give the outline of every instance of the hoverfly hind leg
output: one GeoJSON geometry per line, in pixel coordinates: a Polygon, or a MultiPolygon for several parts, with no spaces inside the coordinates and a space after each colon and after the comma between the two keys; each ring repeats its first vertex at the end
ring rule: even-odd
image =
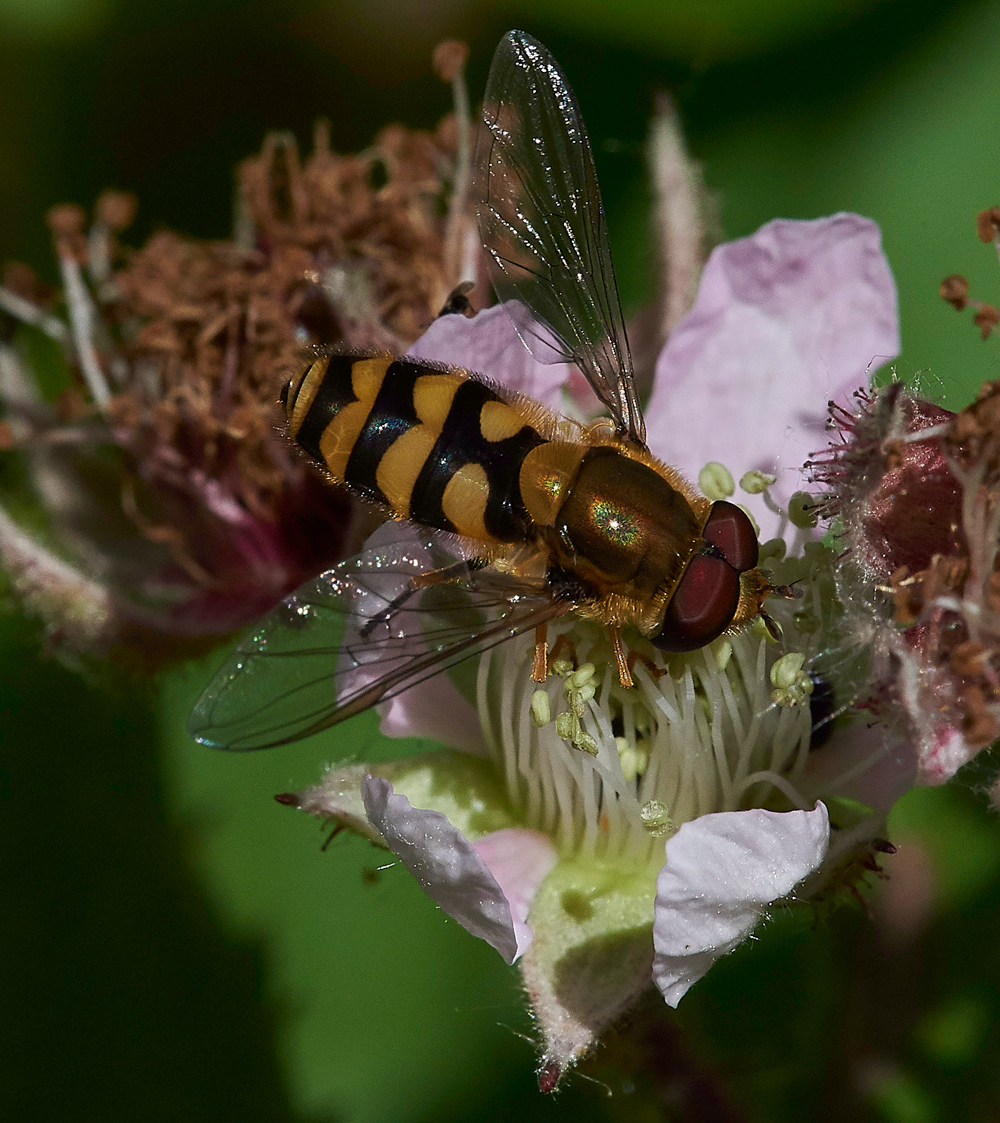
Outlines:
{"type": "Polygon", "coordinates": [[[412,592],[462,579],[472,572],[483,568],[487,564],[483,559],[473,558],[466,560],[462,560],[442,568],[421,573],[412,578],[412,592]]]}
{"type": "Polygon", "coordinates": [[[385,609],[370,618],[358,632],[362,640],[368,640],[376,627],[387,622],[417,593],[428,588],[462,579],[472,572],[483,567],[486,563],[480,559],[474,558],[469,560],[463,560],[442,568],[418,574],[410,579],[406,588],[389,602],[385,609]]]}
{"type": "Polygon", "coordinates": [[[547,623],[542,623],[535,628],[535,642],[532,675],[532,679],[535,683],[542,684],[546,681],[549,671],[548,658],[547,623]]]}

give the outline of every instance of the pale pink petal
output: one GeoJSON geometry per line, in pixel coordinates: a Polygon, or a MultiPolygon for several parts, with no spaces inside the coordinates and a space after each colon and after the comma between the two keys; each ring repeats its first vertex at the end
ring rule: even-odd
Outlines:
{"type": "MultiPolygon", "coordinates": [[[[751,468],[778,473],[775,494],[781,501],[806,484],[798,470],[806,459],[829,443],[824,428],[828,399],[845,402],[856,388],[867,385],[870,373],[896,356],[899,349],[896,289],[882,250],[878,226],[861,216],[844,213],[812,221],[773,220],[752,236],[717,247],[706,264],[695,305],[673,333],[659,357],[652,396],[646,414],[651,451],[694,481],[706,461],[724,462],[736,479],[751,468]]],[[[756,515],[762,503],[748,502],[756,515]]]]}
{"type": "Polygon", "coordinates": [[[392,737],[421,737],[479,756],[486,756],[488,752],[476,710],[460,693],[446,673],[440,673],[405,691],[390,701],[377,707],[380,718],[380,730],[384,735],[392,737]]]}
{"type": "Polygon", "coordinates": [[[486,835],[473,845],[498,883],[510,906],[517,943],[517,957],[521,956],[530,945],[533,937],[526,920],[531,903],[541,883],[556,863],[557,855],[554,845],[546,835],[533,830],[508,828],[486,835]]]}
{"type": "Polygon", "coordinates": [[[821,865],[829,845],[829,822],[825,806],[819,802],[814,810],[777,813],[759,809],[711,814],[686,823],[666,842],[666,862],[658,876],[654,912],[654,981],[669,1005],[675,1008],[686,991],[708,971],[717,959],[735,949],[754,929],[771,903],[789,895],[795,886],[821,865]]]}
{"type": "MultiPolygon", "coordinates": [[[[486,941],[497,950],[509,965],[522,953],[511,907],[500,884],[472,842],[441,813],[414,808],[404,796],[394,793],[392,784],[384,778],[369,776],[363,780],[361,792],[368,820],[429,896],[447,913],[472,934],[486,941]]],[[[510,864],[516,861],[516,855],[505,850],[516,851],[516,840],[496,845],[498,864],[505,878],[511,878],[510,864]]],[[[533,838],[527,846],[526,867],[537,872],[543,864],[537,843],[533,838]]],[[[515,884],[516,907],[520,908],[521,897],[534,895],[527,882],[515,884]]],[[[515,831],[515,835],[535,833],[515,831]]]]}
{"type": "Polygon", "coordinates": [[[798,784],[804,792],[822,792],[829,795],[854,799],[878,812],[888,812],[899,797],[914,785],[917,766],[916,754],[912,743],[878,722],[867,723],[855,722],[836,730],[828,743],[811,752],[798,784]]]}
{"type": "Polygon", "coordinates": [[[530,397],[557,412],[563,413],[562,389],[569,379],[572,368],[563,363],[549,362],[557,356],[537,341],[538,325],[532,324],[526,306],[511,301],[507,306],[496,305],[481,311],[471,319],[457,313],[438,317],[407,353],[407,357],[464,369],[482,375],[507,389],[530,397]],[[521,337],[531,340],[533,350],[547,361],[539,362],[527,348],[521,337]]]}

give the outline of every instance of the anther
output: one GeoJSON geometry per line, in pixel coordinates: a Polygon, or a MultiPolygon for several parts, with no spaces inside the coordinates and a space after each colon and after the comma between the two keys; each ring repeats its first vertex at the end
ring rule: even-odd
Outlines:
{"type": "Polygon", "coordinates": [[[796,491],[790,498],[788,508],[788,516],[793,525],[800,529],[811,529],[817,525],[818,517],[817,511],[818,505],[816,499],[808,493],[803,491],[796,491]]]}
{"type": "Polygon", "coordinates": [[[958,311],[962,311],[967,305],[969,290],[969,283],[963,275],[953,274],[947,277],[940,283],[939,292],[940,297],[950,304],[958,311]]]}
{"type": "Polygon", "coordinates": [[[987,244],[994,241],[1000,232],[1000,207],[995,205],[978,213],[976,220],[976,229],[978,237],[982,242],[987,244]]]}
{"type": "Polygon", "coordinates": [[[753,470],[745,473],[739,481],[740,488],[749,494],[761,494],[776,482],[776,475],[753,470]]]}
{"type": "Polygon", "coordinates": [[[813,681],[803,669],[805,660],[804,653],[790,652],[775,662],[770,669],[770,680],[775,689],[771,692],[771,698],[774,703],[782,707],[788,708],[800,705],[807,700],[814,688],[813,681]]]}
{"type": "Polygon", "coordinates": [[[698,484],[704,495],[708,498],[717,502],[727,499],[734,494],[735,486],[732,475],[722,463],[712,461],[706,464],[700,471],[698,477],[698,484]]]}
{"type": "Polygon", "coordinates": [[[551,720],[551,709],[549,697],[545,690],[536,690],[531,697],[530,707],[532,720],[536,727],[541,728],[547,725],[551,720]]]}

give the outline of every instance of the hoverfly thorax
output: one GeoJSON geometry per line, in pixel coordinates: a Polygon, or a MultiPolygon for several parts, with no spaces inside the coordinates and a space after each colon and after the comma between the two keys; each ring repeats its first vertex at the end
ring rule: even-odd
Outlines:
{"type": "Polygon", "coordinates": [[[484,103],[474,182],[479,226],[496,295],[514,315],[522,341],[541,363],[571,363],[583,372],[611,419],[586,426],[569,423],[538,403],[490,382],[491,371],[474,373],[381,355],[326,352],[316,356],[282,394],[290,438],[334,481],[411,527],[411,545],[382,545],[338,566],[287,599],[237,651],[195,708],[191,730],[202,740],[233,749],[262,747],[306,736],[388,698],[458,661],[530,629],[536,630],[533,676],[540,682],[548,672],[546,624],[567,612],[605,624],[611,637],[623,688],[632,686],[627,629],[667,652],[691,651],[754,619],[771,588],[757,569],[758,541],[748,516],[731,502],[711,502],[648,451],[590,144],[573,94],[553,58],[535,39],[516,30],[503,39],[494,57],[484,103]]]}

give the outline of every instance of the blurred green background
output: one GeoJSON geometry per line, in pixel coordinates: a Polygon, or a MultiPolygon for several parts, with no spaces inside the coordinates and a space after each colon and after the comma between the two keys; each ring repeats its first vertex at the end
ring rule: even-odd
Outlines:
{"type": "MultiPolygon", "coordinates": [[[[627,307],[642,305],[648,275],[647,190],[641,152],[654,91],[668,88],[680,103],[692,149],[719,199],[725,236],[744,236],[772,217],[808,218],[850,209],[877,219],[899,285],[904,349],[896,370],[955,408],[998,369],[998,349],[936,296],[943,275],[965,272],[978,298],[1000,303],[998,261],[974,236],[975,212],[1000,200],[1000,8],[996,4],[885,0],[632,0],[283,2],[88,0],[0,0],[0,259],[21,259],[55,282],[43,214],[54,202],[89,202],[109,185],[135,191],[141,204],[132,242],[165,225],[200,237],[225,237],[231,220],[233,168],[272,128],[292,129],[305,145],[317,116],[330,118],[335,148],[356,151],[386,122],[431,127],[449,108],[449,90],[431,75],[429,52],[445,36],[469,40],[471,97],[480,96],[494,45],[509,26],[525,27],[549,46],[575,85],[595,145],[627,307]]],[[[438,913],[406,875],[359,842],[340,839],[322,853],[319,827],[272,802],[273,793],[309,784],[327,759],[395,753],[366,717],[324,740],[248,757],[209,753],[186,740],[182,717],[212,665],[185,668],[160,688],[96,691],[39,654],[39,633],[11,609],[0,620],[0,829],[3,833],[2,1110],[10,1120],[415,1123],[433,1120],[655,1119],[628,1077],[598,1070],[607,1087],[576,1076],[554,1100],[539,1097],[516,978],[492,951],[438,913]]],[[[982,766],[942,790],[913,792],[894,814],[894,879],[876,887],[866,908],[848,906],[813,928],[782,918],[721,965],[685,999],[678,1018],[693,1056],[720,1076],[746,1119],[868,1119],[908,1123],[1000,1118],[1000,828],[986,801],[982,766]]]]}

